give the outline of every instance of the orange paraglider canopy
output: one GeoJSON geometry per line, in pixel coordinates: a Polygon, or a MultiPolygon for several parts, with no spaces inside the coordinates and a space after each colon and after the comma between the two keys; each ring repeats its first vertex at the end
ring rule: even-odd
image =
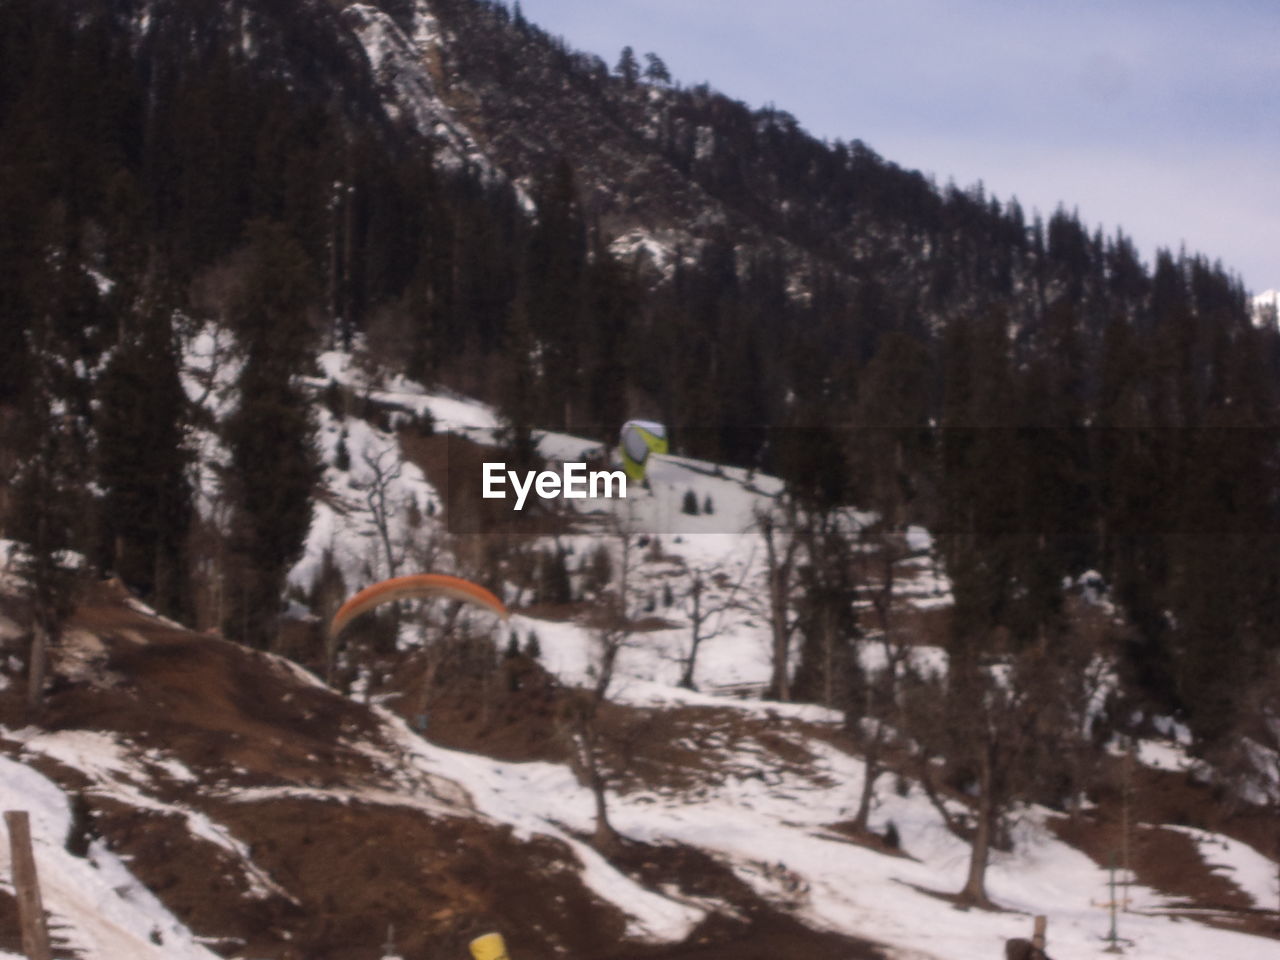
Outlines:
{"type": "Polygon", "coordinates": [[[344,603],[335,614],[329,626],[329,634],[336,637],[352,620],[382,603],[417,597],[444,596],[489,609],[504,619],[508,619],[510,614],[506,607],[492,592],[470,581],[455,576],[440,574],[419,574],[393,578],[366,587],[344,603]]]}

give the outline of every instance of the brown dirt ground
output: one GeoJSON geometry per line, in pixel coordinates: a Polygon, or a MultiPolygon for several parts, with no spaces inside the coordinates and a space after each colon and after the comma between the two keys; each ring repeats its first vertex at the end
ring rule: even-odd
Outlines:
{"type": "MultiPolygon", "coordinates": [[[[222,939],[225,951],[278,960],[374,960],[390,923],[405,956],[466,956],[465,941],[487,929],[504,929],[522,960],[730,960],[876,956],[874,946],[806,929],[752,892],[725,867],[696,850],[625,843],[613,860],[637,880],[651,886],[673,884],[685,894],[728,904],[679,946],[654,948],[623,941],[624,917],[581,885],[572,851],[551,839],[516,840],[505,828],[470,819],[427,816],[410,808],[298,796],[258,802],[235,802],[224,791],[248,787],[352,787],[385,781],[386,773],[350,743],[376,735],[377,723],[366,707],[303,680],[274,659],[227,642],[173,627],[128,607],[120,588],[100,584],[89,591],[73,625],[101,639],[78,653],[79,673],[54,678],[42,723],[49,728],[112,731],[142,749],[158,748],[200,774],[200,785],[157,778],[146,787],[160,799],[205,811],[249,847],[254,862],[289,893],[252,899],[243,867],[233,855],[191,836],[179,815],[140,810],[96,790],[84,777],[44,759],[33,764],[86,798],[89,831],[131,858],[134,870],[195,932],[222,939]]],[[[600,713],[615,790],[696,797],[713,781],[735,776],[768,776],[772,769],[805,774],[811,757],[799,736],[815,736],[855,753],[854,739],[842,731],[724,708],[694,707],[649,711],[609,704],[600,713]]],[[[387,705],[410,721],[429,703],[428,736],[438,744],[511,760],[564,760],[560,715],[566,693],[533,661],[515,656],[478,679],[467,662],[439,671],[427,692],[421,654],[391,655],[385,662],[387,705]]],[[[1228,879],[1209,870],[1191,839],[1171,829],[1137,829],[1132,853],[1138,882],[1163,892],[1176,910],[1250,933],[1277,935],[1277,915],[1257,910],[1228,879]]],[[[1134,774],[1134,822],[1179,824],[1224,832],[1266,852],[1277,834],[1265,811],[1238,807],[1229,815],[1211,790],[1182,775],[1139,768],[1134,774]]],[[[1120,804],[1118,759],[1101,773],[1089,815],[1054,821],[1059,835],[1104,865],[1119,844],[1120,804]]],[[[19,682],[0,694],[0,723],[20,726],[19,682]]],[[[0,895],[0,940],[17,932],[0,895]]],[[[21,610],[8,603],[5,614],[20,621],[21,610]]],[[[849,837],[876,847],[878,837],[849,837]]]]}
{"type": "Polygon", "coordinates": [[[672,883],[687,895],[718,900],[731,906],[731,911],[710,916],[681,946],[624,951],[612,960],[778,960],[793,957],[837,957],[841,960],[876,960],[884,955],[872,945],[858,939],[810,930],[766,903],[728,869],[701,851],[682,846],[659,846],[627,842],[613,862],[634,878],[656,888],[672,883]]]}
{"type": "MultiPolygon", "coordinates": [[[[1158,824],[1186,826],[1223,833],[1266,852],[1275,835],[1276,825],[1264,810],[1244,805],[1228,813],[1210,788],[1194,782],[1186,774],[1133,767],[1132,780],[1130,862],[1137,883],[1155,889],[1170,899],[1170,913],[1180,909],[1202,921],[1258,935],[1280,937],[1280,913],[1258,906],[1228,878],[1210,868],[1191,837],[1158,824]]],[[[1123,798],[1118,786],[1122,781],[1122,760],[1112,757],[1103,773],[1103,787],[1090,796],[1098,807],[1074,819],[1062,815],[1049,823],[1056,834],[1105,868],[1123,847],[1123,798]]]]}
{"type": "MultiPolygon", "coordinates": [[[[141,750],[158,749],[198,773],[195,785],[159,774],[138,786],[160,801],[199,810],[226,827],[282,892],[254,898],[243,864],[231,853],[192,836],[180,814],[137,809],[54,761],[24,758],[85,800],[85,832],[130,859],[132,869],[195,933],[218,940],[222,953],[285,960],[375,960],[391,923],[403,956],[464,957],[468,940],[489,929],[504,930],[521,960],[729,960],[809,958],[816,955],[874,959],[875,949],[854,940],[808,930],[750,891],[728,869],[695,850],[624,843],[617,864],[645,884],[673,884],[689,895],[721,899],[735,916],[712,916],[681,946],[649,947],[624,940],[625,917],[582,885],[575,856],[564,843],[545,837],[517,840],[508,828],[469,818],[427,815],[413,808],[306,795],[240,802],[234,794],[242,788],[354,788],[372,784],[397,789],[351,742],[376,735],[376,721],[365,707],[304,680],[272,658],[228,642],[178,629],[130,608],[117,588],[98,585],[78,612],[72,628],[92,633],[101,644],[78,642],[77,674],[54,677],[40,723],[51,730],[89,729],[110,733],[141,750]]],[[[556,724],[558,688],[535,663],[517,657],[500,667],[487,710],[462,689],[433,692],[429,733],[436,742],[513,759],[556,759],[561,755],[556,724]]],[[[744,719],[736,711],[673,711],[671,717],[611,706],[602,720],[619,746],[613,763],[626,767],[639,730],[655,747],[640,768],[683,788],[706,771],[698,747],[674,743],[715,729],[730,746],[753,737],[776,748],[775,762],[802,765],[804,753],[767,720],[744,719]]],[[[0,694],[0,722],[20,726],[19,682],[0,694]]],[[[0,939],[16,932],[0,896],[0,939]]],[[[53,659],[67,667],[68,649],[53,659]]]]}

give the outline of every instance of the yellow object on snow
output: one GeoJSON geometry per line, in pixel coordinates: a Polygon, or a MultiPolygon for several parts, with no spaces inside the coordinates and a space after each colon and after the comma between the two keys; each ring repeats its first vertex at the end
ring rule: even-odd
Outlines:
{"type": "Polygon", "coordinates": [[[489,933],[475,939],[468,945],[475,960],[510,960],[503,937],[498,933],[489,933]]]}

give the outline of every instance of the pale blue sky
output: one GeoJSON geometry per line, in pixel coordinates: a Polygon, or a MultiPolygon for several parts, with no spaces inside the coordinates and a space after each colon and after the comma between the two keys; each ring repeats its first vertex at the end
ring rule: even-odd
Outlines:
{"type": "Polygon", "coordinates": [[[600,54],[612,65],[623,45],[660,53],[679,82],[704,82],[755,107],[773,102],[820,138],[860,139],[888,159],[964,186],[981,179],[991,193],[1048,214],[1061,202],[1110,234],[1118,225],[1134,238],[1148,261],[1157,246],[1186,247],[1222,260],[1255,293],[1280,286],[1280,0],[1119,0],[1057,4],[1031,0],[521,0],[525,16],[579,48],[600,54]]]}

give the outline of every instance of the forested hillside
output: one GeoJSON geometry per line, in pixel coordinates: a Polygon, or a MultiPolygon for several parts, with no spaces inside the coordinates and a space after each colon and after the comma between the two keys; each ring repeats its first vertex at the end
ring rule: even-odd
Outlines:
{"type": "MultiPolygon", "coordinates": [[[[259,647],[275,646],[287,573],[300,556],[321,487],[312,378],[321,349],[355,349],[373,366],[496,404],[511,448],[524,451],[535,426],[609,440],[626,416],[650,416],[670,425],[678,452],[780,475],[794,514],[819,522],[841,504],[873,510],[895,531],[917,523],[932,529],[956,599],[946,630],[956,677],[976,682],[984,657],[1061,648],[1074,629],[1063,584],[1096,570],[1125,621],[1114,631],[1128,698],[1185,719],[1205,750],[1228,747],[1265,719],[1259,703],[1274,702],[1280,593],[1280,334],[1255,322],[1242,284],[1209,254],[1167,251],[1145,265],[1124,235],[1102,236],[1067,210],[1032,214],[975,186],[937,185],[859,144],[818,142],[778,109],[754,111],[715,91],[671,81],[658,55],[606,64],[537,29],[516,9],[482,0],[399,0],[346,6],[314,0],[0,2],[0,520],[4,536],[30,545],[26,574],[48,633],[67,608],[70,548],[166,613],[259,647]],[[190,400],[180,374],[183,346],[212,328],[230,337],[235,401],[220,413],[190,400]]],[[[815,579],[802,634],[855,633],[849,585],[815,579]]]]}

